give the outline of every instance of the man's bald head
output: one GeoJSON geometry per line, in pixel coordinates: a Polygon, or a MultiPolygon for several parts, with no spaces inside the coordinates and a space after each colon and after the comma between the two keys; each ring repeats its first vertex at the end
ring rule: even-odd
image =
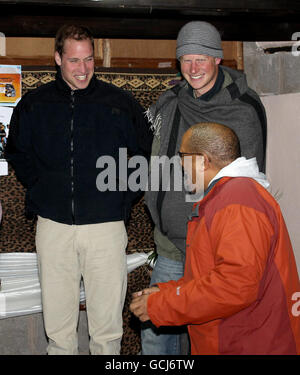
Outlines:
{"type": "Polygon", "coordinates": [[[198,123],[189,128],[189,129],[184,135],[182,142],[181,151],[195,153],[206,154],[215,166],[220,169],[231,163],[233,161],[240,156],[240,147],[239,140],[234,131],[228,127],[217,123],[198,123]]]}

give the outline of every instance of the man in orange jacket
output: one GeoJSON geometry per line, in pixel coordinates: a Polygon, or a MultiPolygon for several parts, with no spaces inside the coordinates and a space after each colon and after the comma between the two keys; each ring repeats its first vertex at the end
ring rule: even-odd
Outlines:
{"type": "Polygon", "coordinates": [[[155,326],[169,326],[188,325],[192,354],[242,354],[246,355],[261,354],[300,354],[300,313],[297,300],[300,294],[300,284],[293,252],[286,226],[279,206],[266,189],[269,185],[265,176],[259,172],[255,158],[248,160],[240,156],[239,142],[234,132],[223,125],[212,123],[200,123],[191,127],[183,137],[180,152],[183,167],[190,182],[198,193],[202,182],[205,197],[195,204],[191,219],[188,224],[188,231],[186,245],[186,260],[184,277],[177,281],[161,283],[134,294],[130,310],[143,321],[151,320],[155,326]]]}

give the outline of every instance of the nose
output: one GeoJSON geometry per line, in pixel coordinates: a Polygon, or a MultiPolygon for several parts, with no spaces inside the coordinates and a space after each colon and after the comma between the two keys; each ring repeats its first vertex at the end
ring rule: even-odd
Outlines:
{"type": "Polygon", "coordinates": [[[87,65],[85,61],[79,61],[78,64],[78,69],[79,69],[81,73],[86,73],[87,69],[87,65]]]}
{"type": "Polygon", "coordinates": [[[196,61],[192,61],[191,64],[190,69],[192,73],[195,73],[197,70],[197,65],[196,61]]]}

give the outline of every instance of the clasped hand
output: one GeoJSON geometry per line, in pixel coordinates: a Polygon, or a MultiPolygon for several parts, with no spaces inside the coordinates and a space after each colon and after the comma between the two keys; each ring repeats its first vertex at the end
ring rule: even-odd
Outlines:
{"type": "Polygon", "coordinates": [[[160,291],[158,287],[150,287],[132,294],[132,299],[133,297],[130,307],[131,312],[136,316],[143,322],[150,320],[150,319],[147,312],[147,302],[150,294],[160,291]]]}

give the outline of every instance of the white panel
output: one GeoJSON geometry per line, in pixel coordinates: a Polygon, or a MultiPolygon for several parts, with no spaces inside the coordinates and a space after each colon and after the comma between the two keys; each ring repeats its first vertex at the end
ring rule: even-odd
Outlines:
{"type": "Polygon", "coordinates": [[[266,96],[261,98],[266,110],[268,122],[267,147],[267,153],[266,174],[272,185],[272,192],[276,194],[280,205],[288,228],[296,259],[299,273],[300,275],[300,93],[266,96]]]}

